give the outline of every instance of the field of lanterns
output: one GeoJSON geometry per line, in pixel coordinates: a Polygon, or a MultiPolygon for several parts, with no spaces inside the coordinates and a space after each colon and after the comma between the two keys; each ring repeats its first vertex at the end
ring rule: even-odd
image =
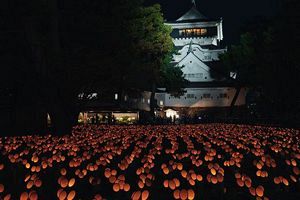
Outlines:
{"type": "Polygon", "coordinates": [[[112,200],[124,200],[128,199],[139,200],[153,199],[157,200],[184,199],[214,200],[257,199],[300,200],[300,147],[300,130],[254,126],[215,124],[202,125],[137,126],[123,126],[87,125],[74,127],[72,135],[56,137],[50,135],[42,136],[35,135],[18,137],[6,137],[0,139],[0,199],[9,200],[32,200],[39,199],[43,200],[66,199],[99,200],[103,199],[112,200]]]}

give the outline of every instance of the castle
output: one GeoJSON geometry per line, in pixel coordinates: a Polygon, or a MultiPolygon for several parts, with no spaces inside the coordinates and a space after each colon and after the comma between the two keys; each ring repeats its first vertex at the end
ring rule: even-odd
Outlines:
{"type": "MultiPolygon", "coordinates": [[[[171,63],[175,67],[180,67],[186,80],[188,80],[188,85],[184,88],[185,94],[180,97],[175,97],[166,92],[166,88],[158,88],[155,96],[155,100],[157,104],[155,113],[157,117],[168,118],[176,119],[174,118],[196,117],[200,117],[209,112],[214,110],[218,113],[229,108],[235,98],[236,90],[234,83],[235,73],[227,74],[220,63],[220,55],[227,51],[226,47],[223,47],[223,19],[210,19],[199,12],[195,4],[182,16],[176,20],[164,23],[172,28],[171,36],[176,50],[171,63]]],[[[110,121],[109,118],[114,118],[119,122],[133,123],[139,120],[141,112],[150,112],[150,100],[151,92],[145,90],[139,98],[129,98],[127,95],[121,105],[118,104],[120,96],[116,93],[113,100],[108,103],[104,103],[98,100],[89,104],[85,109],[89,111],[80,113],[79,117],[80,121],[89,123],[93,120],[103,123],[110,121]]],[[[246,102],[246,89],[242,88],[239,92],[234,106],[243,106],[246,102]]]]}
{"type": "MultiPolygon", "coordinates": [[[[223,19],[210,19],[199,12],[194,3],[191,9],[187,11],[184,15],[174,21],[165,22],[166,25],[171,26],[172,30],[171,36],[175,47],[177,51],[173,56],[172,64],[175,67],[180,67],[184,75],[185,79],[189,81],[183,96],[177,98],[166,92],[164,88],[159,88],[160,92],[156,93],[156,98],[160,111],[164,112],[167,117],[179,117],[183,115],[196,115],[202,110],[206,110],[212,108],[225,108],[230,106],[236,92],[232,79],[236,78],[234,73],[226,74],[219,63],[220,55],[226,52],[227,49],[222,45],[223,37],[223,19]]],[[[236,101],[235,106],[240,106],[245,105],[246,88],[242,88],[236,101]]]]}

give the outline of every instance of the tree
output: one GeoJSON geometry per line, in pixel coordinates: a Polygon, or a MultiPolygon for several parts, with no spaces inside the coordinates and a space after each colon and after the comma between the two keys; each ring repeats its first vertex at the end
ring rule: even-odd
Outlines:
{"type": "MultiPolygon", "coordinates": [[[[46,120],[37,120],[46,118],[48,112],[53,124],[53,133],[58,135],[69,133],[77,118],[79,112],[88,100],[88,95],[92,92],[99,92],[104,99],[117,92],[122,96],[133,91],[137,95],[140,91],[149,90],[154,91],[155,86],[167,77],[170,79],[181,78],[178,71],[169,78],[167,74],[161,75],[167,70],[162,70],[165,58],[172,48],[172,42],[169,34],[171,29],[164,25],[159,6],[144,7],[141,0],[127,0],[121,1],[115,0],[102,2],[93,0],[85,1],[67,0],[63,1],[47,0],[45,1],[30,1],[25,3],[16,1],[14,8],[7,7],[7,17],[11,19],[9,26],[14,27],[15,38],[10,37],[6,48],[9,55],[5,56],[7,65],[5,72],[7,79],[12,82],[8,85],[15,91],[25,91],[20,95],[16,95],[14,107],[18,107],[14,112],[21,113],[20,117],[15,118],[15,125],[22,121],[26,118],[30,125],[18,126],[17,132],[23,131],[38,132],[46,128],[46,120]],[[25,100],[29,102],[26,111],[22,110],[25,100]],[[82,98],[77,98],[80,93],[82,98]],[[17,21],[13,19],[23,19],[17,21]]],[[[172,68],[168,68],[168,72],[172,72],[172,68]]]]}
{"type": "Polygon", "coordinates": [[[171,36],[170,37],[171,28],[165,25],[161,11],[160,6],[158,4],[148,7],[141,7],[137,11],[137,17],[133,18],[133,20],[128,23],[128,27],[131,38],[131,43],[133,51],[132,53],[134,59],[132,63],[133,67],[139,71],[133,70],[133,72],[138,72],[138,74],[134,73],[132,78],[139,83],[138,89],[141,90],[151,91],[151,112],[154,117],[154,110],[156,103],[154,99],[157,86],[162,86],[167,88],[167,90],[175,95],[181,95],[185,82],[182,72],[178,67],[171,66],[170,63],[174,48],[171,36]]]}
{"type": "Polygon", "coordinates": [[[230,105],[229,115],[232,115],[233,109],[242,87],[251,84],[255,79],[255,67],[256,63],[255,50],[253,44],[253,38],[250,33],[246,33],[241,36],[239,45],[233,45],[226,54],[221,55],[220,59],[226,68],[228,73],[233,72],[237,74],[235,79],[229,77],[234,83],[236,92],[234,96],[230,105]]]}
{"type": "Polygon", "coordinates": [[[300,3],[293,1],[285,1],[281,13],[274,19],[261,25],[261,21],[253,28],[242,35],[239,44],[231,47],[229,51],[221,57],[223,62],[227,67],[229,71],[236,71],[238,74],[236,81],[237,85],[246,85],[255,90],[260,92],[262,99],[265,103],[265,107],[269,107],[266,111],[274,117],[280,117],[284,116],[288,119],[294,118],[297,114],[299,118],[299,104],[300,96],[296,89],[299,84],[300,66],[296,56],[299,54],[299,50],[295,48],[295,44],[299,44],[299,30],[295,27],[299,27],[299,15],[297,9],[300,3]],[[288,40],[294,42],[287,42],[286,38],[290,38],[288,40]]]}

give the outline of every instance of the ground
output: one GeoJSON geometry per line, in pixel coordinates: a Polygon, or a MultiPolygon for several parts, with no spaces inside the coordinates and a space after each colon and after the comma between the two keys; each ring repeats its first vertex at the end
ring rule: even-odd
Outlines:
{"type": "Polygon", "coordinates": [[[67,135],[62,137],[42,136],[7,137],[0,140],[0,199],[81,199],[192,199],[224,200],[243,199],[300,199],[299,170],[300,161],[299,130],[255,126],[216,124],[201,125],[140,126],[110,126],[100,125],[78,126],[74,127],[72,135],[67,135]]]}

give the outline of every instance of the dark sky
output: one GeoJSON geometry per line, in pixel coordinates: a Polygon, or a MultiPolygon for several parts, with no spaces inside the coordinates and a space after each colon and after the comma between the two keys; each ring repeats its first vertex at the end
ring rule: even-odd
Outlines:
{"type": "MultiPolygon", "coordinates": [[[[197,5],[198,10],[203,14],[209,18],[218,18],[223,17],[224,23],[224,34],[225,40],[228,44],[237,42],[238,40],[241,28],[247,24],[247,22],[252,21],[258,17],[269,18],[273,16],[278,12],[279,8],[279,0],[195,0],[197,5]]],[[[191,6],[191,0],[144,0],[147,5],[158,3],[161,5],[164,16],[167,20],[173,20],[178,18],[188,10],[191,6]]]]}

